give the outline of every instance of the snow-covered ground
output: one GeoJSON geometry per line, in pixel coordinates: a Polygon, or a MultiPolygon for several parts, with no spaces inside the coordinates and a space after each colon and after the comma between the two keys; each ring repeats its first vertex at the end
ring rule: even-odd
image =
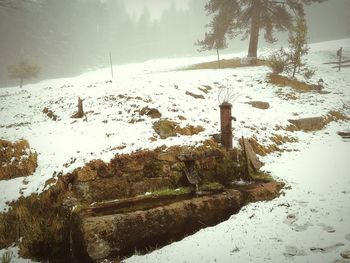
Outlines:
{"type": "MultiPolygon", "coordinates": [[[[289,150],[297,150],[268,156],[263,159],[266,171],[271,171],[273,176],[286,182],[292,188],[285,191],[286,195],[275,201],[250,205],[227,221],[215,227],[205,229],[192,236],[142,257],[134,256],[126,262],[249,262],[331,262],[340,257],[340,251],[350,247],[350,174],[347,164],[350,154],[350,142],[343,141],[335,132],[349,129],[349,122],[330,123],[324,130],[310,133],[276,130],[275,126],[288,126],[288,119],[325,115],[331,110],[341,111],[350,116],[350,68],[339,72],[324,63],[335,60],[335,51],[343,46],[346,57],[350,55],[350,39],[313,44],[308,63],[317,70],[313,81],[323,78],[328,94],[310,93],[298,93],[288,88],[275,87],[265,81],[270,70],[266,67],[190,71],[177,69],[199,62],[214,60],[215,58],[193,58],[149,61],[144,63],[115,67],[115,78],[110,82],[109,69],[90,72],[74,78],[49,80],[19,88],[0,88],[0,138],[13,141],[23,138],[28,140],[31,146],[38,154],[38,168],[33,176],[0,182],[0,210],[6,209],[6,202],[18,198],[21,191],[26,195],[43,189],[45,182],[59,172],[66,173],[93,159],[102,159],[107,161],[116,154],[127,153],[140,149],[181,144],[197,144],[219,131],[218,87],[222,85],[230,86],[239,96],[233,106],[233,114],[237,119],[234,130],[235,144],[241,136],[256,136],[260,142],[271,144],[269,139],[273,134],[290,135],[300,140],[296,143],[284,145],[289,150]],[[202,126],[207,130],[195,136],[180,136],[152,142],[150,138],[156,136],[151,126],[155,120],[144,116],[140,117],[136,111],[146,106],[158,109],[164,118],[175,120],[185,126],[189,124],[202,126]],[[88,118],[76,120],[69,117],[76,111],[78,95],[84,100],[84,108],[88,118]],[[267,110],[256,109],[245,103],[252,100],[268,101],[272,107],[267,110]],[[47,117],[42,111],[46,106],[59,117],[56,122],[47,117]],[[205,96],[204,100],[185,95],[187,91],[205,96]],[[207,95],[197,88],[208,85],[213,88],[207,95]],[[296,100],[286,99],[292,93],[296,100]],[[185,121],[179,120],[179,115],[186,117],[185,121]],[[77,160],[69,165],[73,157],[77,160]],[[145,120],[138,122],[133,122],[141,118],[145,120]]],[[[243,57],[243,54],[230,54],[226,58],[243,57]]],[[[264,50],[260,54],[267,54],[270,50],[264,50]]]]}

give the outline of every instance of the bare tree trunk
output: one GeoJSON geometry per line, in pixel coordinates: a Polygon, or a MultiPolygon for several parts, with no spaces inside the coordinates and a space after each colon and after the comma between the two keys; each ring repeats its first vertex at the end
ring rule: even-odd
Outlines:
{"type": "Polygon", "coordinates": [[[221,67],[220,62],[219,49],[218,48],[216,49],[217,53],[218,64],[219,70],[221,67]]]}
{"type": "Polygon", "coordinates": [[[23,86],[23,78],[21,78],[20,81],[20,88],[24,87],[23,86]]]}
{"type": "Polygon", "coordinates": [[[258,43],[259,39],[260,21],[260,5],[259,1],[255,1],[254,3],[253,10],[253,14],[251,20],[250,36],[248,54],[248,58],[252,58],[252,63],[254,64],[256,63],[257,55],[258,43]]]}

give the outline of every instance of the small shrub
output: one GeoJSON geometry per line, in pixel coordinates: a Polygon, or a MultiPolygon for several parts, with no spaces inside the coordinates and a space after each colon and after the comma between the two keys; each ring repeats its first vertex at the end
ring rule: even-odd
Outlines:
{"type": "Polygon", "coordinates": [[[285,71],[285,69],[288,63],[287,53],[285,52],[283,48],[280,48],[280,49],[272,54],[269,58],[269,66],[275,74],[279,74],[285,71]]]}
{"type": "Polygon", "coordinates": [[[17,63],[8,67],[8,73],[9,77],[14,79],[18,79],[21,83],[19,85],[22,89],[24,80],[33,79],[31,78],[36,78],[40,71],[40,67],[31,61],[27,59],[22,59],[17,63]]]}
{"type": "Polygon", "coordinates": [[[305,79],[310,79],[314,76],[315,72],[315,70],[307,68],[303,70],[305,71],[304,72],[303,75],[305,79]]]}

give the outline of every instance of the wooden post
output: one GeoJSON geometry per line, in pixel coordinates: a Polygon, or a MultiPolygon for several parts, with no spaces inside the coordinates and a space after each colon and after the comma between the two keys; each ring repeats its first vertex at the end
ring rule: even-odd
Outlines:
{"type": "Polygon", "coordinates": [[[83,101],[79,96],[78,98],[78,110],[77,115],[83,117],[84,113],[83,108],[83,101]]]}
{"type": "Polygon", "coordinates": [[[225,102],[220,105],[221,130],[221,142],[223,146],[227,149],[232,149],[232,116],[231,114],[232,104],[228,103],[229,102],[225,102]]]}
{"type": "Polygon", "coordinates": [[[249,160],[247,152],[247,149],[245,144],[245,140],[243,136],[242,135],[241,141],[242,139],[242,145],[243,151],[245,162],[244,161],[245,168],[245,172],[244,177],[245,179],[249,179],[250,178],[249,165],[249,160]]]}
{"type": "Polygon", "coordinates": [[[339,64],[338,71],[341,71],[342,55],[342,52],[343,48],[340,48],[337,52],[337,54],[339,58],[339,64]]]}
{"type": "Polygon", "coordinates": [[[111,71],[111,75],[112,79],[114,78],[113,65],[111,52],[109,52],[110,62],[111,71]]]}
{"type": "Polygon", "coordinates": [[[219,70],[221,68],[220,61],[219,49],[217,48],[216,47],[217,54],[218,64],[219,70]]]}

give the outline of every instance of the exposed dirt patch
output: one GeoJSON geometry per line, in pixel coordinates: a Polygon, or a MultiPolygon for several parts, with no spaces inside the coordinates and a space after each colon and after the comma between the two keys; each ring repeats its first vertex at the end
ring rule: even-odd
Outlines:
{"type": "Polygon", "coordinates": [[[191,92],[187,91],[186,90],[186,95],[188,95],[196,99],[204,99],[206,98],[202,95],[195,94],[191,92]]]}
{"type": "Polygon", "coordinates": [[[285,76],[280,75],[276,74],[269,74],[268,77],[268,82],[275,85],[284,87],[288,86],[299,92],[301,92],[320,91],[321,87],[317,85],[309,84],[308,83],[299,81],[295,79],[291,79],[285,76]]]}
{"type": "MultiPolygon", "coordinates": [[[[256,64],[252,65],[251,64],[242,62],[242,59],[236,58],[234,59],[230,59],[228,60],[224,59],[220,60],[220,67],[221,69],[228,68],[248,67],[255,66],[264,66],[268,65],[267,61],[262,60],[258,60],[256,64]]],[[[196,64],[188,67],[184,69],[191,70],[210,69],[219,69],[218,61],[211,61],[213,62],[208,62],[196,64]]]]}
{"type": "Polygon", "coordinates": [[[141,109],[139,113],[142,116],[146,115],[147,116],[153,119],[160,118],[161,118],[162,114],[158,110],[154,108],[145,107],[141,109]]]}
{"type": "Polygon", "coordinates": [[[29,144],[26,140],[22,140],[13,143],[9,141],[4,140],[0,140],[0,180],[6,180],[11,179],[17,177],[28,176],[34,173],[36,169],[37,165],[37,154],[31,151],[29,144]]]}

